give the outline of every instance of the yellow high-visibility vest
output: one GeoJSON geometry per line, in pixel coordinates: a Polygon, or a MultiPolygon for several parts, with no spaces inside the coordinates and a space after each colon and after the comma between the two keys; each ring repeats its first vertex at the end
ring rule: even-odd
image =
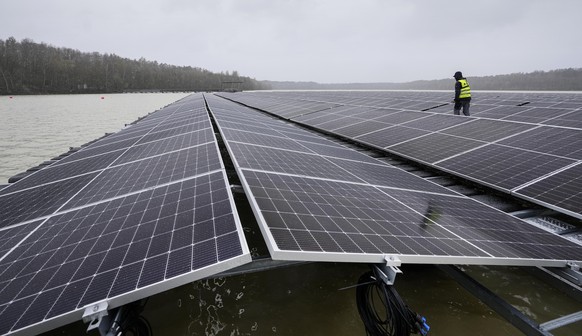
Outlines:
{"type": "Polygon", "coordinates": [[[471,92],[470,87],[466,79],[460,79],[457,81],[461,83],[461,88],[459,96],[459,99],[466,98],[470,98],[471,96],[471,92]]]}

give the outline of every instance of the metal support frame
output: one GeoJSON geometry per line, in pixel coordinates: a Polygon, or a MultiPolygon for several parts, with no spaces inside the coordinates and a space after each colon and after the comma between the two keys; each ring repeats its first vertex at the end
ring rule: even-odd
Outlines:
{"type": "Polygon", "coordinates": [[[450,276],[473,295],[482,301],[522,332],[527,335],[534,336],[551,336],[552,334],[548,331],[541,328],[539,324],[534,321],[501,298],[455,266],[441,265],[436,266],[450,276]]]}
{"type": "Polygon", "coordinates": [[[566,325],[577,322],[582,320],[582,311],[580,311],[575,313],[558,318],[544,323],[540,324],[540,329],[547,331],[548,331],[559,328],[566,325]]]}

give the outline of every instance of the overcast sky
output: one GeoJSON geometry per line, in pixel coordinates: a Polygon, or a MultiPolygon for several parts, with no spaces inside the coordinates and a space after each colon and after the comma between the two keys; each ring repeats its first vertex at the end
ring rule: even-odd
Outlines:
{"type": "Polygon", "coordinates": [[[133,59],[144,58],[162,63],[199,67],[216,72],[237,70],[240,74],[262,80],[297,81],[314,81],[322,83],[372,82],[403,82],[424,79],[451,78],[455,70],[461,70],[467,77],[570,68],[582,68],[582,0],[483,0],[479,1],[393,0],[105,0],[94,1],[74,0],[0,0],[0,40],[12,36],[19,40],[29,38],[36,42],[88,52],[110,53],[133,59]]]}

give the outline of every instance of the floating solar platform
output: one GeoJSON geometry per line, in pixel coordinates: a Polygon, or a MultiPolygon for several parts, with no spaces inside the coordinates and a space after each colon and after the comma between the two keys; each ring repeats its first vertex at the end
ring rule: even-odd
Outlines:
{"type": "MultiPolygon", "coordinates": [[[[222,136],[273,258],[282,260],[392,263],[565,266],[567,262],[582,262],[582,246],[436,184],[351,149],[342,144],[250,108],[210,95],[195,94],[153,113],[117,133],[105,137],[59,161],[0,190],[0,334],[36,334],[79,319],[86,308],[105,302],[112,308],[248,263],[251,259],[208,112],[211,113],[222,136]]],[[[537,123],[446,116],[432,111],[450,102],[448,94],[433,92],[321,92],[297,93],[238,93],[228,97],[247,105],[379,148],[390,150],[460,175],[459,170],[476,172],[468,177],[575,216],[581,213],[580,187],[579,129],[554,126],[575,119],[577,101],[564,102],[552,95],[535,107],[535,98],[516,95],[482,100],[487,109],[495,106],[522,119],[535,118],[537,123]],[[565,141],[572,146],[558,149],[551,146],[565,141]],[[548,109],[560,109],[560,115],[553,119],[548,109]],[[562,140],[552,137],[552,129],[559,129],[562,140]],[[472,166],[473,162],[482,162],[489,170],[472,166]]]]}
{"type": "Polygon", "coordinates": [[[80,319],[86,308],[106,302],[109,308],[114,308],[190,282],[216,274],[252,261],[248,249],[202,94],[191,96],[149,115],[130,127],[87,146],[63,160],[34,173],[2,190],[0,194],[0,334],[37,334],[80,319]]]}
{"type": "MultiPolygon", "coordinates": [[[[273,258],[287,260],[379,263],[402,263],[565,266],[565,262],[582,259],[582,246],[551,233],[546,232],[525,222],[486,205],[399,169],[370,158],[363,160],[356,156],[346,156],[345,152],[357,152],[346,147],[342,150],[314,151],[293,133],[278,132],[273,126],[281,121],[239,105],[224,106],[217,97],[208,96],[207,101],[235,166],[273,258]],[[247,127],[244,123],[222,122],[223,118],[230,119],[238,113],[245,120],[252,118],[255,124],[262,123],[263,133],[256,132],[250,137],[243,136],[247,127]],[[220,104],[220,109],[213,109],[214,104],[220,104]]],[[[317,134],[313,132],[312,143],[318,144],[317,134]]]]}

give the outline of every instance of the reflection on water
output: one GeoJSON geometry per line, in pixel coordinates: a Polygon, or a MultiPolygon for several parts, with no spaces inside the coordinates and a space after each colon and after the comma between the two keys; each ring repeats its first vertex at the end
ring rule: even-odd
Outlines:
{"type": "MultiPolygon", "coordinates": [[[[339,335],[366,335],[355,304],[355,288],[341,289],[354,285],[362,273],[368,270],[366,265],[343,263],[313,263],[223,278],[201,280],[150,297],[144,311],[153,328],[154,335],[339,335]]],[[[0,183],[4,182],[8,177],[68,150],[69,146],[78,146],[101,136],[106,132],[113,132],[136,119],[184,96],[183,94],[129,94],[125,95],[107,95],[104,100],[97,95],[71,96],[19,96],[7,103],[7,97],[0,97],[0,183]]],[[[434,266],[408,266],[402,268],[404,273],[396,278],[396,288],[412,309],[426,316],[431,328],[429,335],[456,335],[489,336],[521,335],[517,330],[434,266]]],[[[572,300],[517,267],[481,267],[473,266],[463,268],[492,290],[535,320],[541,322],[582,310],[582,305],[572,300]]],[[[247,239],[254,255],[264,255],[266,251],[260,232],[253,222],[252,214],[244,204],[244,196],[235,195],[247,239]]],[[[86,325],[79,321],[52,331],[46,335],[85,335],[86,325]]],[[[553,331],[554,336],[581,335],[582,321],[571,326],[553,331]]],[[[429,209],[425,201],[423,210],[434,212],[436,222],[442,214],[438,204],[429,209]]]]}

